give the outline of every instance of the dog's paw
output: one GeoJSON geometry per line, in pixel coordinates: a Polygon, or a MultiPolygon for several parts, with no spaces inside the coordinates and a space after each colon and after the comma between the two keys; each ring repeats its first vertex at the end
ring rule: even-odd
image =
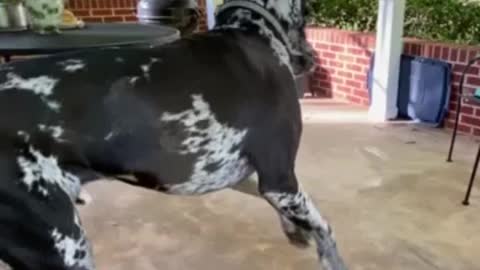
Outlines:
{"type": "Polygon", "coordinates": [[[307,232],[301,228],[297,226],[287,219],[283,217],[281,217],[281,222],[282,228],[290,243],[291,244],[299,248],[308,248],[310,245],[311,235],[307,232]]]}
{"type": "Polygon", "coordinates": [[[304,248],[308,248],[310,245],[310,240],[311,238],[309,234],[305,231],[301,229],[298,229],[294,231],[296,232],[285,232],[286,235],[290,243],[296,247],[304,249],[304,248]]]}

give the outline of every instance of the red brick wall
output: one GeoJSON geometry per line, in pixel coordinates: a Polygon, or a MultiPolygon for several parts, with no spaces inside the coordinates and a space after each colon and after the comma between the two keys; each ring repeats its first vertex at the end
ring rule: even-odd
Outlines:
{"type": "Polygon", "coordinates": [[[201,15],[198,27],[197,26],[197,31],[207,31],[208,29],[206,14],[206,0],[197,0],[197,2],[200,8],[201,15]]]}
{"type": "MultiPolygon", "coordinates": [[[[87,22],[128,22],[137,21],[136,14],[136,10],[137,0],[67,0],[67,7],[78,17],[87,22]]],[[[198,0],[202,15],[200,19],[198,30],[203,31],[207,29],[204,9],[205,5],[205,0],[198,0]]]]}
{"type": "Polygon", "coordinates": [[[371,53],[374,47],[375,38],[371,35],[361,33],[341,31],[333,29],[323,29],[311,28],[307,30],[307,37],[314,48],[316,53],[317,68],[313,77],[311,84],[311,89],[317,94],[347,100],[356,104],[368,105],[368,93],[366,84],[367,74],[371,53]]]}
{"type": "Polygon", "coordinates": [[[78,17],[86,22],[119,22],[136,21],[135,11],[137,0],[68,0],[67,3],[69,9],[78,17]]]}
{"type": "MultiPolygon", "coordinates": [[[[306,35],[316,51],[317,68],[311,79],[311,90],[317,94],[342,99],[355,104],[368,105],[367,73],[370,63],[370,58],[375,46],[375,34],[345,31],[334,29],[309,28],[306,35]]],[[[437,43],[406,38],[404,45],[404,54],[440,59],[452,64],[452,92],[449,107],[450,109],[446,119],[446,128],[452,128],[454,121],[461,74],[469,59],[480,53],[480,47],[466,46],[444,43],[437,43]]],[[[480,107],[467,99],[464,103],[459,130],[465,133],[480,135],[480,107]]],[[[480,64],[475,64],[467,74],[464,90],[471,93],[476,87],[480,87],[480,64]]]]}

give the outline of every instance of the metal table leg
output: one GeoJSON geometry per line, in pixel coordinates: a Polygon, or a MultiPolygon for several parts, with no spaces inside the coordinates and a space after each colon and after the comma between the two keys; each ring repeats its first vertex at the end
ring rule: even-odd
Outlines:
{"type": "Polygon", "coordinates": [[[478,166],[478,164],[480,160],[480,146],[479,146],[477,154],[471,175],[469,184],[463,203],[463,205],[469,205],[469,200],[474,183],[478,166]]]}

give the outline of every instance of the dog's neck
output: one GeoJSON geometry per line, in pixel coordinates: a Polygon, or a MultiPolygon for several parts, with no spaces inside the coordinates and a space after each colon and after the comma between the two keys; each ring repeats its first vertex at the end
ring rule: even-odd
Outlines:
{"type": "Polygon", "coordinates": [[[281,20],[279,19],[288,20],[290,12],[286,7],[282,7],[278,5],[274,5],[275,1],[270,0],[265,2],[261,0],[244,0],[244,2],[253,3],[253,7],[257,6],[270,14],[270,19],[263,16],[258,12],[249,8],[239,7],[234,7],[224,11],[217,18],[217,23],[215,26],[214,30],[232,29],[257,33],[266,39],[277,57],[278,57],[282,65],[286,65],[293,74],[288,47],[289,40],[284,35],[283,38],[279,30],[283,30],[284,34],[288,31],[278,23],[276,28],[272,23],[274,18],[277,22],[281,20]]]}

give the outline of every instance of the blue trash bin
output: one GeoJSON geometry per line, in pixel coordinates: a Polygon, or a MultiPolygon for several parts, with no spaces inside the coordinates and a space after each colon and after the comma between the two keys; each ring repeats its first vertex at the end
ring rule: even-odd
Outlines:
{"type": "MultiPolygon", "coordinates": [[[[448,110],[448,106],[450,95],[451,66],[449,63],[434,59],[416,56],[402,55],[401,60],[398,87],[398,95],[397,99],[398,113],[398,117],[417,121],[435,126],[440,126],[443,122],[445,115],[448,110]]],[[[374,55],[372,55],[367,80],[370,100],[371,98],[373,69],[374,63],[374,55]]]]}

